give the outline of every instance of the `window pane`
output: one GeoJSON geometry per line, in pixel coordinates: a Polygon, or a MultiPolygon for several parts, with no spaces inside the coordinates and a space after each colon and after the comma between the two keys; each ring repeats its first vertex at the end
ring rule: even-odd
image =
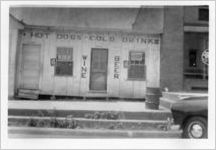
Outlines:
{"type": "Polygon", "coordinates": [[[137,66],[139,65],[131,65],[129,68],[128,74],[128,78],[139,79],[145,79],[145,66],[143,65],[137,66]]]}
{"type": "Polygon", "coordinates": [[[208,21],[209,19],[209,10],[206,8],[203,8],[199,9],[199,20],[204,21],[208,21]]]}
{"type": "Polygon", "coordinates": [[[128,78],[133,79],[145,79],[145,53],[143,52],[130,52],[129,61],[128,76],[128,78]]]}
{"type": "Polygon", "coordinates": [[[57,60],[66,61],[72,61],[73,59],[73,54],[72,56],[73,52],[73,49],[71,48],[58,47],[57,50],[57,60]]]}
{"type": "Polygon", "coordinates": [[[73,48],[59,47],[57,49],[57,60],[55,68],[55,75],[61,75],[59,76],[67,75],[65,76],[73,75],[73,48]]]}
{"type": "Polygon", "coordinates": [[[57,75],[72,75],[73,65],[73,63],[71,62],[56,62],[55,73],[57,75]]]}
{"type": "Polygon", "coordinates": [[[130,55],[130,61],[135,61],[135,62],[139,61],[140,62],[144,62],[145,54],[146,53],[140,52],[131,52],[130,55]]]}

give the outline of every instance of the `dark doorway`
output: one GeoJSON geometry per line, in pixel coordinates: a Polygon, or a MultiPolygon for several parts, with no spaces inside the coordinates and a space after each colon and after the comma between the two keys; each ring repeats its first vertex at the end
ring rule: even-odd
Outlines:
{"type": "Polygon", "coordinates": [[[90,80],[90,90],[102,91],[106,91],[107,89],[107,73],[108,55],[108,49],[104,49],[94,48],[91,51],[91,63],[90,80]]]}

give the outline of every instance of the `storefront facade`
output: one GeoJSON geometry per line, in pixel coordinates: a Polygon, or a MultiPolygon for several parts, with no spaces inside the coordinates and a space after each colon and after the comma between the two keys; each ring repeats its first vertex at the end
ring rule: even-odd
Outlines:
{"type": "Polygon", "coordinates": [[[139,33],[114,31],[88,31],[88,29],[82,31],[78,30],[65,30],[51,29],[49,30],[38,27],[37,28],[28,26],[20,32],[21,40],[19,50],[19,59],[17,87],[18,96],[19,94],[19,90],[32,90],[36,91],[40,94],[51,95],[55,95],[97,97],[111,97],[134,98],[143,98],[145,95],[146,86],[155,87],[159,87],[160,47],[160,35],[147,35],[139,33]]]}
{"type": "Polygon", "coordinates": [[[187,14],[184,18],[184,87],[183,85],[184,90],[191,91],[208,91],[208,62],[206,62],[205,57],[206,59],[205,54],[207,54],[209,50],[209,27],[208,29],[209,23],[209,8],[206,6],[203,6],[199,7],[186,7],[185,10],[185,14],[187,14]]]}

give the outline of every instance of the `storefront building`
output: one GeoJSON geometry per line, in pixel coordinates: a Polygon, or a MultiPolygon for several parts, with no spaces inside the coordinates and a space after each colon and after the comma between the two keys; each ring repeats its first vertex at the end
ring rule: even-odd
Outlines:
{"type": "MultiPolygon", "coordinates": [[[[9,90],[10,96],[27,97],[30,95],[36,98],[40,95],[55,95],[70,96],[93,97],[139,98],[141,99],[145,98],[147,87],[153,87],[162,89],[167,88],[171,91],[180,91],[203,90],[207,84],[207,67],[200,60],[200,53],[207,48],[208,42],[208,20],[203,22],[202,31],[198,22],[195,24],[188,24],[184,13],[190,10],[185,7],[179,6],[177,7],[161,7],[147,8],[141,7],[138,12],[134,22],[131,26],[131,30],[106,28],[107,29],[84,27],[86,28],[49,26],[22,24],[23,28],[16,28],[17,39],[10,51],[10,59],[10,73],[11,71],[9,90]],[[198,75],[191,76],[191,69],[193,75],[197,70],[201,70],[200,74],[203,78],[194,78],[198,75]],[[196,45],[197,38],[204,42],[197,42],[201,45],[196,45]]],[[[199,11],[200,7],[192,7],[199,11]]]]}
{"type": "Polygon", "coordinates": [[[185,90],[200,91],[207,91],[208,89],[208,67],[207,63],[204,58],[206,50],[208,53],[209,33],[208,25],[209,17],[209,12],[208,7],[203,6],[201,7],[194,7],[190,8],[186,7],[185,9],[185,13],[188,14],[184,19],[184,86],[183,86],[185,90]]]}

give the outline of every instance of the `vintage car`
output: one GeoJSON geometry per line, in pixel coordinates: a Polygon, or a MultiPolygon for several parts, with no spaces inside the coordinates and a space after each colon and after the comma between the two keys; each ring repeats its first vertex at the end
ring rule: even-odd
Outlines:
{"type": "Polygon", "coordinates": [[[202,138],[207,138],[208,134],[208,98],[207,96],[205,97],[191,97],[183,99],[173,104],[172,103],[171,109],[174,121],[174,124],[179,124],[182,130],[183,130],[182,137],[185,138],[193,138],[197,139],[202,138]]]}

